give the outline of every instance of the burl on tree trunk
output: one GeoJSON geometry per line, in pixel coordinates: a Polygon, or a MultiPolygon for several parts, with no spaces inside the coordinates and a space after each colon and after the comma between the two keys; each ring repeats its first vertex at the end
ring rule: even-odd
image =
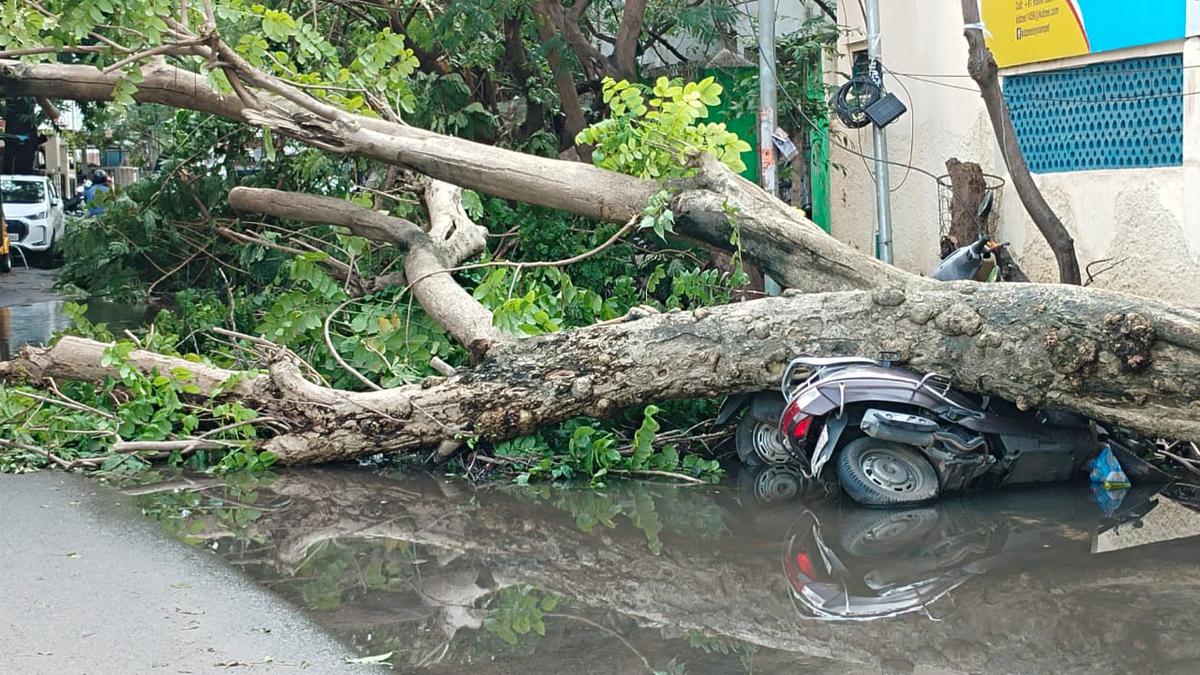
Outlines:
{"type": "MultiPolygon", "coordinates": [[[[355,392],[329,389],[305,380],[299,365],[282,351],[267,374],[250,374],[231,395],[285,423],[289,429],[264,442],[285,463],[314,462],[420,448],[473,437],[495,440],[528,434],[538,427],[580,415],[604,417],[624,408],[659,400],[708,397],[775,387],[783,365],[795,355],[873,355],[879,351],[898,351],[909,368],[945,373],[964,389],[1002,396],[1024,406],[1056,406],[1151,435],[1200,440],[1200,314],[1131,296],[1077,287],[1016,284],[940,284],[882,263],[831,238],[799,213],[708,157],[698,158],[695,176],[666,186],[578,163],[535,157],[337,110],[269,77],[221,48],[220,57],[256,95],[237,99],[194,88],[192,75],[158,62],[147,66],[137,99],[202,110],[267,128],[331,152],[358,155],[423,173],[435,180],[425,194],[429,224],[422,226],[327,198],[238,189],[230,200],[239,209],[287,218],[328,222],[406,251],[404,277],[357,281],[359,289],[407,283],[424,309],[473,353],[474,366],[449,375],[390,390],[355,392]],[[735,238],[744,256],[793,290],[791,295],[696,311],[631,316],[624,320],[524,340],[505,335],[492,327],[491,315],[444,271],[479,251],[481,230],[462,211],[455,189],[436,180],[623,225],[640,216],[651,195],[668,188],[679,234],[727,250],[735,238]]],[[[111,96],[116,77],[89,66],[0,62],[0,94],[102,100],[111,96]]],[[[102,345],[68,337],[49,349],[26,349],[20,359],[0,365],[0,377],[99,379],[102,345]]],[[[192,363],[135,351],[132,364],[141,369],[199,368],[192,363]]],[[[222,381],[235,373],[206,368],[208,381],[222,381]]]]}

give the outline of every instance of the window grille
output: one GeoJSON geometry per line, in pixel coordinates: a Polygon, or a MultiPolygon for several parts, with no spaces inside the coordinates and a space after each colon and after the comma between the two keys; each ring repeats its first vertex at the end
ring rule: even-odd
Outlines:
{"type": "Polygon", "coordinates": [[[1173,54],[1100,63],[1074,68],[1004,77],[1003,89],[1019,144],[1031,171],[1041,173],[1109,169],[1182,166],[1183,88],[1182,55],[1173,54]]]}

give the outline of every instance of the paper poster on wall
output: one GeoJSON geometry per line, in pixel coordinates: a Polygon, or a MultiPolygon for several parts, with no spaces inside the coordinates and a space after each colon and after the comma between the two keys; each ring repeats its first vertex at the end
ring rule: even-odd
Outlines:
{"type": "Polygon", "coordinates": [[[987,40],[999,66],[1005,67],[1175,40],[1198,34],[1196,24],[1200,21],[1199,0],[1156,0],[1152,1],[1126,0],[981,0],[982,19],[990,34],[987,40]]]}

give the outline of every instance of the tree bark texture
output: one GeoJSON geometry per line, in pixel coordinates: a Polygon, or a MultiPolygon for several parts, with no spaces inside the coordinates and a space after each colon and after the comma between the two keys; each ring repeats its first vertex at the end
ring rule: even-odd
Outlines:
{"type": "MultiPolygon", "coordinates": [[[[479,365],[449,377],[383,391],[356,393],[328,389],[304,380],[297,365],[281,358],[267,374],[246,378],[237,394],[260,412],[289,422],[293,430],[266,444],[286,464],[310,463],[414,449],[471,437],[497,440],[526,435],[541,426],[578,416],[604,417],[647,401],[697,398],[773,388],[787,360],[797,355],[872,355],[880,351],[898,351],[909,368],[943,373],[965,388],[1001,396],[1025,407],[1042,406],[1067,409],[1145,433],[1189,440],[1200,439],[1200,315],[1116,293],[1060,286],[964,282],[905,292],[896,289],[797,295],[641,318],[494,345],[479,365]]],[[[99,379],[100,343],[66,337],[50,349],[26,348],[19,359],[0,365],[0,377],[99,379]]],[[[142,370],[169,373],[172,367],[195,368],[192,363],[135,351],[132,363],[142,370]]],[[[219,382],[234,374],[217,370],[196,381],[219,382]]]]}
{"type": "MultiPolygon", "coordinates": [[[[969,49],[968,71],[979,87],[986,106],[993,129],[1014,187],[1026,210],[1051,248],[1058,265],[1060,283],[1079,285],[1082,281],[1073,238],[1046,201],[1032,177],[1019,145],[998,78],[998,67],[990,50],[986,45],[982,30],[975,28],[965,28],[964,33],[969,49]]],[[[963,24],[972,25],[981,23],[978,0],[962,0],[963,24]]]]}
{"type": "Polygon", "coordinates": [[[615,72],[613,76],[617,79],[636,80],[638,72],[638,64],[640,37],[649,0],[625,0],[624,7],[613,47],[613,53],[610,58],[615,72]]]}
{"type": "Polygon", "coordinates": [[[986,223],[981,222],[977,214],[979,206],[986,192],[986,182],[981,168],[977,163],[960,161],[956,158],[951,158],[945,163],[951,183],[950,214],[951,219],[948,235],[950,240],[948,248],[952,251],[957,248],[972,243],[985,233],[986,223]]]}

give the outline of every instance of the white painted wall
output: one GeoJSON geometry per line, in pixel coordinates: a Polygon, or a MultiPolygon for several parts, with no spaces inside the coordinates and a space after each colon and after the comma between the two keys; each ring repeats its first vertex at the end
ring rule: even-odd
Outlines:
{"type": "MultiPolygon", "coordinates": [[[[1105,258],[1129,258],[1125,263],[1097,278],[1095,285],[1188,305],[1200,305],[1200,101],[1198,96],[1184,96],[1184,167],[1076,172],[1034,175],[1046,198],[1075,237],[1081,266],[1105,258]]],[[[888,127],[889,160],[922,168],[936,175],[945,174],[945,161],[951,157],[979,163],[985,172],[1007,177],[986,111],[972,81],[966,77],[938,77],[940,85],[888,75],[886,85],[909,106],[909,113],[888,127]]],[[[881,0],[882,47],[887,68],[900,73],[966,76],[966,50],[959,3],[921,0],[881,0]]],[[[835,123],[831,159],[846,170],[832,172],[832,235],[866,252],[874,251],[874,185],[863,159],[839,147],[839,143],[872,157],[874,153],[869,129],[849,130],[835,123]]],[[[895,264],[914,272],[927,273],[938,261],[939,209],[937,187],[933,178],[892,166],[891,174],[895,264]]],[[[1017,261],[1034,280],[1051,281],[1058,279],[1052,255],[1026,214],[1014,190],[1007,185],[1001,200],[1000,239],[1010,241],[1017,261]]],[[[1183,42],[1132,49],[1011,69],[1007,73],[1053,69],[1098,61],[1184,51],[1184,66],[1200,66],[1200,38],[1183,42]]],[[[860,31],[840,42],[837,71],[849,73],[851,51],[866,47],[861,32],[863,21],[857,0],[839,0],[838,9],[844,23],[860,31]]],[[[1200,92],[1200,68],[1185,68],[1184,92],[1200,92]]]]}

